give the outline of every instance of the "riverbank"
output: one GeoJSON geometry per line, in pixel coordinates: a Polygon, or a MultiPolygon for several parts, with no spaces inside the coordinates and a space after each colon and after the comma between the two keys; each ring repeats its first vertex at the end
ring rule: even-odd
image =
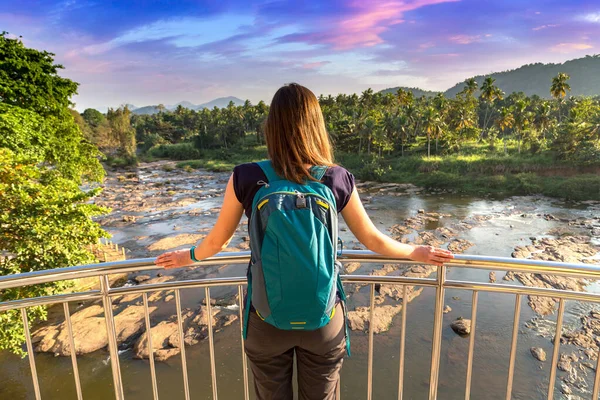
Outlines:
{"type": "MultiPolygon", "coordinates": [[[[470,195],[499,197],[525,195],[540,195],[574,201],[600,200],[600,159],[597,163],[581,165],[556,160],[552,154],[548,152],[537,155],[526,154],[487,152],[477,148],[465,149],[464,154],[428,157],[419,155],[407,155],[403,157],[396,154],[379,156],[363,154],[336,153],[336,160],[353,173],[358,179],[375,181],[385,183],[411,183],[429,190],[470,195]]],[[[228,151],[201,151],[187,152],[182,144],[161,147],[164,149],[151,154],[178,161],[177,167],[183,169],[205,169],[215,172],[230,172],[234,166],[241,163],[261,160],[267,157],[266,146],[259,146],[249,149],[232,149],[228,151]]]]}
{"type": "MultiPolygon", "coordinates": [[[[600,251],[600,204],[564,202],[537,196],[504,198],[500,201],[487,198],[435,193],[409,184],[390,184],[358,180],[357,186],[368,213],[378,228],[399,240],[447,247],[457,253],[466,248],[469,254],[497,256],[539,257],[542,253],[563,261],[567,255],[579,261],[589,256],[588,246],[568,239],[588,236],[596,251],[600,251]]],[[[109,169],[103,192],[93,201],[114,211],[97,219],[112,235],[112,242],[126,249],[127,258],[152,257],[166,250],[186,247],[202,238],[215,223],[229,173],[177,168],[175,161],[158,161],[129,168],[109,169]]],[[[480,293],[475,358],[480,357],[485,367],[475,369],[472,392],[475,399],[503,392],[505,388],[495,382],[507,382],[502,375],[507,370],[514,297],[493,293],[480,293]]],[[[120,357],[127,397],[152,397],[148,363],[137,358],[147,358],[141,298],[133,295],[114,299],[114,312],[120,343],[120,357]]],[[[93,400],[110,397],[111,374],[104,330],[89,328],[100,323],[99,304],[72,304],[71,312],[76,338],[75,349],[78,353],[92,351],[78,357],[81,376],[95,378],[83,382],[84,396],[93,400]]],[[[239,398],[243,388],[240,382],[239,320],[235,309],[237,288],[216,288],[210,293],[214,301],[215,351],[220,379],[219,394],[227,398],[239,398]]],[[[161,358],[156,367],[161,391],[178,394],[181,389],[179,338],[174,332],[175,300],[171,291],[148,293],[151,329],[155,354],[161,358]]],[[[53,380],[57,372],[70,373],[70,358],[54,356],[70,354],[61,307],[56,307],[46,324],[33,327],[38,368],[43,392],[64,398],[73,397],[75,389],[53,380]]],[[[531,355],[529,347],[541,348],[548,354],[552,353],[552,334],[540,336],[545,327],[553,322],[553,316],[539,316],[524,303],[519,341],[526,350],[517,354],[514,390],[518,398],[535,398],[537,385],[547,386],[548,363],[543,364],[531,355]]],[[[397,360],[388,355],[398,353],[402,309],[405,304],[401,288],[396,285],[382,285],[376,294],[377,334],[374,339],[374,359],[377,366],[376,379],[397,380],[397,360]]],[[[460,398],[468,340],[454,333],[450,325],[460,317],[467,318],[471,313],[470,294],[449,290],[445,296],[448,314],[444,314],[440,388],[451,400],[460,398]]],[[[406,299],[408,327],[406,341],[407,373],[415,377],[429,376],[433,306],[435,294],[431,289],[414,287],[408,290],[406,299]]],[[[352,328],[353,357],[345,362],[342,380],[345,399],[360,398],[363,381],[368,343],[369,287],[349,284],[347,291],[352,328]]],[[[184,340],[191,374],[197,377],[190,392],[199,393],[210,384],[210,376],[206,374],[208,351],[203,290],[181,290],[181,305],[185,328],[184,340]]],[[[220,265],[187,269],[146,271],[129,275],[127,286],[190,279],[242,276],[246,267],[242,265],[220,265]]],[[[0,376],[7,376],[6,385],[0,389],[0,398],[25,398],[23,384],[27,378],[27,362],[0,354],[0,376]]],[[[429,276],[434,270],[430,268],[351,263],[346,265],[347,273],[380,275],[429,276]]],[[[565,323],[574,339],[589,335],[580,318],[590,314],[590,309],[579,311],[568,304],[565,323]]],[[[450,267],[447,278],[487,282],[489,272],[450,267]]],[[[244,219],[226,251],[247,250],[247,226],[244,219]]],[[[363,248],[352,235],[344,221],[340,219],[340,235],[347,249],[363,248]]],[[[405,396],[415,398],[424,393],[419,378],[405,380],[405,396]]],[[[597,348],[592,345],[580,363],[570,362],[575,369],[590,363],[597,348]]],[[[495,278],[499,284],[522,284],[519,275],[511,283],[498,271],[495,278]]],[[[557,390],[573,372],[558,370],[557,390]]],[[[575,345],[566,344],[560,351],[568,355],[581,349],[575,345]]],[[[375,382],[375,398],[385,398],[384,387],[375,382]]],[[[573,393],[581,393],[577,385],[568,383],[573,393]]],[[[556,308],[555,302],[547,302],[548,307],[556,308]]]]}

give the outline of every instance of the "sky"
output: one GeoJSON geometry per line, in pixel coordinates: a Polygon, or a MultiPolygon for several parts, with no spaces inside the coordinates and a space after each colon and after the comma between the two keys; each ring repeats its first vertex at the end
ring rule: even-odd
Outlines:
{"type": "Polygon", "coordinates": [[[262,0],[159,1],[51,0],[0,0],[0,29],[21,37],[26,46],[55,53],[55,60],[66,68],[60,74],[79,83],[78,95],[73,99],[77,109],[115,107],[127,103],[139,106],[187,101],[198,104],[220,97],[231,96],[269,103],[276,89],[287,82],[299,82],[318,94],[359,93],[369,88],[377,90],[401,85],[431,90],[445,90],[468,77],[510,69],[534,62],[560,62],[600,52],[600,0],[262,0]]]}

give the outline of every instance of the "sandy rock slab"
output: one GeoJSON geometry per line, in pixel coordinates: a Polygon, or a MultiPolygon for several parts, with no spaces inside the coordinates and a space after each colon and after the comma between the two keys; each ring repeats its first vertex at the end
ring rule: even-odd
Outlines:
{"type": "MultiPolygon", "coordinates": [[[[598,253],[599,249],[591,244],[591,238],[586,236],[571,236],[557,239],[544,238],[540,240],[533,240],[531,245],[516,247],[512,256],[517,258],[575,263],[582,262],[598,253]]],[[[508,280],[516,278],[525,286],[551,288],[574,291],[584,291],[589,282],[584,279],[552,275],[527,273],[509,272],[504,279],[508,280]]],[[[528,296],[528,304],[538,315],[548,315],[555,312],[557,299],[548,297],[528,296]]]]}
{"type": "Polygon", "coordinates": [[[180,235],[170,236],[166,237],[155,242],[148,246],[148,250],[153,251],[162,251],[172,249],[184,245],[191,245],[195,244],[202,239],[207,236],[204,234],[178,234],[180,235]]]}
{"type": "MultiPolygon", "coordinates": [[[[417,289],[413,286],[407,286],[407,298],[403,299],[404,293],[404,285],[383,284],[381,285],[376,285],[377,293],[374,300],[376,306],[374,309],[374,333],[381,333],[388,330],[394,317],[402,311],[403,304],[408,304],[422,293],[423,287],[417,289]],[[387,299],[391,299],[397,302],[402,301],[398,304],[390,305],[382,305],[387,299]]],[[[358,307],[354,310],[348,312],[348,322],[351,330],[369,330],[370,307],[358,307]]],[[[436,270],[436,266],[422,265],[416,265],[403,269],[401,276],[420,278],[427,277],[436,270]]],[[[392,264],[385,264],[382,268],[371,271],[371,275],[378,276],[385,276],[402,268],[400,265],[392,264]]]]}
{"type": "MultiPolygon", "coordinates": [[[[160,361],[164,361],[171,357],[180,353],[180,335],[176,316],[172,316],[169,320],[161,322],[151,328],[152,346],[153,347],[155,360],[160,361]]],[[[208,337],[208,312],[206,306],[200,306],[198,310],[194,311],[187,309],[182,314],[184,338],[184,342],[186,346],[194,345],[208,337]]],[[[212,308],[212,325],[215,333],[229,325],[238,319],[237,315],[229,311],[225,312],[218,308],[212,308]]],[[[140,359],[149,358],[148,349],[148,335],[145,331],[134,344],[134,357],[140,359]]]]}
{"type": "MultiPolygon", "coordinates": [[[[106,347],[108,343],[103,307],[99,305],[94,305],[71,315],[76,354],[87,354],[106,347]]],[[[41,328],[33,333],[32,338],[37,352],[50,352],[62,356],[71,356],[71,348],[68,328],[65,322],[41,328]]],[[[137,335],[144,328],[144,306],[129,306],[114,317],[118,343],[124,343],[137,335]]],[[[155,311],[157,307],[149,307],[149,313],[155,311]]]]}

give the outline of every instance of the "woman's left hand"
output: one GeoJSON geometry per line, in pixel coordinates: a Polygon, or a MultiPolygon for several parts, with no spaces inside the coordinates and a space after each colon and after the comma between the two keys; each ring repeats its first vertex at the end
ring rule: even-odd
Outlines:
{"type": "Polygon", "coordinates": [[[155,261],[155,264],[166,269],[171,269],[178,268],[190,265],[194,263],[190,256],[190,249],[184,249],[176,251],[164,253],[158,256],[155,261]]]}

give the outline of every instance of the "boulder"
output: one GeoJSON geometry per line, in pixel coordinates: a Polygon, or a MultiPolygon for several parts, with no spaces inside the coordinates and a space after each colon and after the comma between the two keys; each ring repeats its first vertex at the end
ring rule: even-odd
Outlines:
{"type": "Polygon", "coordinates": [[[530,350],[532,356],[538,360],[543,362],[546,361],[546,353],[542,348],[536,347],[532,347],[530,350]]]}
{"type": "MultiPolygon", "coordinates": [[[[71,319],[75,344],[75,354],[87,354],[103,348],[108,345],[107,331],[102,307],[98,305],[93,305],[74,314],[71,319]]],[[[71,349],[68,328],[65,322],[45,327],[33,333],[32,338],[36,344],[35,351],[40,352],[50,352],[62,356],[71,356],[71,349]]],[[[129,306],[114,317],[117,342],[122,343],[133,339],[144,327],[144,310],[142,306],[129,306]]],[[[157,307],[149,307],[149,313],[155,311],[157,307]]]]}
{"type": "Polygon", "coordinates": [[[454,331],[456,333],[462,336],[466,336],[470,334],[471,328],[471,320],[467,319],[464,319],[459,317],[458,319],[452,322],[451,327],[454,331]]]}

